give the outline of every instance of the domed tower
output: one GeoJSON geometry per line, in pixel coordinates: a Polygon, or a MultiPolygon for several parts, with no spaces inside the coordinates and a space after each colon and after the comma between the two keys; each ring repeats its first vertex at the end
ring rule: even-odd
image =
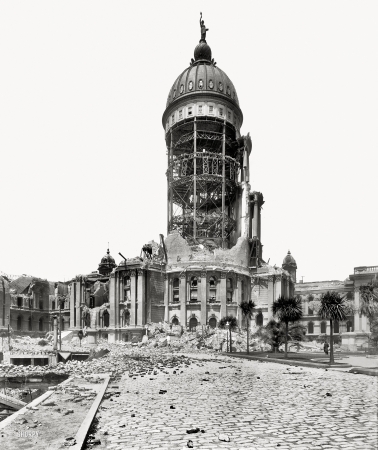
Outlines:
{"type": "Polygon", "coordinates": [[[98,268],[99,273],[104,276],[109,276],[113,269],[117,266],[114,259],[110,254],[109,249],[107,249],[107,254],[102,258],[98,268]]]}
{"type": "Polygon", "coordinates": [[[282,266],[283,269],[289,272],[293,279],[294,283],[296,283],[296,277],[297,265],[295,260],[291,254],[290,250],[289,250],[283,261],[282,266]]]}
{"type": "Polygon", "coordinates": [[[171,87],[162,120],[165,131],[168,159],[167,179],[168,183],[168,204],[167,210],[168,234],[176,229],[190,244],[204,244],[209,247],[231,248],[244,231],[242,218],[247,215],[241,193],[243,182],[248,182],[248,159],[251,149],[251,141],[249,137],[241,137],[240,130],[243,120],[236,90],[230,78],[218,67],[212,56],[212,51],[206,40],[206,29],[203,20],[200,20],[201,30],[201,38],[194,51],[194,57],[189,65],[176,79],[171,87]]]}

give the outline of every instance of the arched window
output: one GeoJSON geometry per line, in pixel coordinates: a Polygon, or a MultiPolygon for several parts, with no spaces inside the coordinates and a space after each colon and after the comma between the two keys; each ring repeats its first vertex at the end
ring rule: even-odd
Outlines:
{"type": "Polygon", "coordinates": [[[346,323],[347,332],[353,332],[353,320],[349,319],[346,323]]]}
{"type": "Polygon", "coordinates": [[[29,317],[28,320],[28,330],[31,331],[32,331],[32,317],[29,317]]]}
{"type": "Polygon", "coordinates": [[[96,307],[95,306],[95,299],[94,295],[90,295],[90,303],[89,307],[92,308],[96,307]]]}
{"type": "Polygon", "coordinates": [[[308,334],[314,334],[314,324],[313,322],[309,322],[308,325],[308,334]]]}
{"type": "Polygon", "coordinates": [[[194,317],[192,317],[189,322],[189,330],[192,331],[196,331],[196,326],[197,328],[198,323],[197,319],[194,317]]]}
{"type": "Polygon", "coordinates": [[[130,276],[125,276],[124,279],[124,298],[126,302],[132,301],[131,300],[131,281],[130,276]]]}
{"type": "Polygon", "coordinates": [[[198,296],[198,282],[197,277],[193,277],[191,278],[190,289],[190,302],[197,302],[198,296]]]}
{"type": "Polygon", "coordinates": [[[241,282],[241,302],[244,302],[245,296],[245,289],[244,291],[245,287],[244,289],[245,284],[243,279],[241,282]]]}
{"type": "Polygon", "coordinates": [[[326,334],[327,325],[326,322],[322,321],[324,322],[321,322],[321,332],[322,334],[326,334]]]}
{"type": "Polygon", "coordinates": [[[174,278],[173,281],[173,301],[174,303],[178,303],[179,301],[179,278],[174,278]]]}
{"type": "Polygon", "coordinates": [[[233,281],[231,278],[227,278],[226,286],[227,294],[226,292],[227,303],[231,303],[233,300],[233,281]]]}
{"type": "Polygon", "coordinates": [[[308,315],[313,315],[314,313],[313,309],[309,306],[308,309],[308,315]]]}
{"type": "Polygon", "coordinates": [[[103,314],[103,326],[105,327],[109,327],[109,314],[107,310],[105,310],[103,314]]]}
{"type": "Polygon", "coordinates": [[[256,315],[255,322],[256,320],[256,325],[259,326],[259,327],[263,325],[263,316],[262,312],[260,312],[256,315]]]}
{"type": "Polygon", "coordinates": [[[215,327],[216,329],[217,322],[216,317],[215,319],[214,317],[210,319],[209,322],[209,326],[214,329],[215,327]]]}
{"type": "Polygon", "coordinates": [[[42,319],[42,316],[39,320],[39,331],[44,331],[43,317],[42,319]]]}
{"type": "Polygon", "coordinates": [[[216,281],[215,277],[210,277],[209,282],[209,302],[212,302],[210,303],[216,302],[216,281]]]}
{"type": "Polygon", "coordinates": [[[172,320],[172,325],[179,325],[179,321],[177,317],[174,317],[172,320]]]}
{"type": "Polygon", "coordinates": [[[39,299],[39,309],[43,309],[44,308],[43,304],[43,300],[41,299],[39,299]]]}
{"type": "Polygon", "coordinates": [[[55,301],[52,301],[52,310],[55,310],[55,301]]]}
{"type": "Polygon", "coordinates": [[[17,329],[18,331],[22,330],[22,316],[18,316],[17,319],[17,329]]]}
{"type": "Polygon", "coordinates": [[[18,308],[22,308],[23,304],[23,298],[21,297],[17,297],[17,306],[18,308]]]}
{"type": "Polygon", "coordinates": [[[339,328],[339,323],[340,322],[336,321],[334,323],[334,333],[338,333],[340,332],[339,330],[340,326],[339,328]]]}

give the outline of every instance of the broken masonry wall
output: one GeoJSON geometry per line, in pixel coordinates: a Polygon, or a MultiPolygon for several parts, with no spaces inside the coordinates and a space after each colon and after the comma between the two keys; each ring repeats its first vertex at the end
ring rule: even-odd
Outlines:
{"type": "Polygon", "coordinates": [[[168,265],[179,266],[189,265],[195,262],[200,262],[223,265],[228,263],[233,265],[242,266],[246,269],[248,269],[249,254],[249,245],[248,238],[244,236],[239,237],[235,245],[230,249],[224,249],[218,248],[213,251],[201,246],[190,246],[184,238],[177,232],[173,232],[168,235],[165,241],[168,257],[168,265]]]}
{"type": "Polygon", "coordinates": [[[162,272],[148,271],[148,292],[147,301],[150,303],[147,305],[148,311],[147,318],[147,322],[160,322],[164,321],[164,311],[165,313],[164,304],[164,273],[162,272]]]}

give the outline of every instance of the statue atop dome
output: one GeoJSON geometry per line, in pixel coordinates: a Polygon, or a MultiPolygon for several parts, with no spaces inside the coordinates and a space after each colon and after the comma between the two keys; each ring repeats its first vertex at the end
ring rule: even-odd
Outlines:
{"type": "Polygon", "coordinates": [[[207,29],[204,23],[204,20],[202,20],[202,11],[200,14],[200,22],[201,34],[201,38],[200,42],[205,42],[206,44],[206,32],[210,30],[208,29],[207,29]]]}

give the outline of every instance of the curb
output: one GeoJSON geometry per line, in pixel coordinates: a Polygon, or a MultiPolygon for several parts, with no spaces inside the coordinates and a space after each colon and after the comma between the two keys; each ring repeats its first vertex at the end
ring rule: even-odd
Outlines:
{"type": "Polygon", "coordinates": [[[252,360],[255,360],[265,362],[271,362],[293,366],[299,366],[316,368],[325,369],[341,368],[345,369],[348,368],[352,368],[352,365],[346,364],[341,367],[339,366],[331,366],[323,364],[312,362],[304,362],[296,360],[288,360],[269,358],[259,357],[251,355],[240,355],[231,353],[226,353],[227,356],[252,360]]]}
{"type": "Polygon", "coordinates": [[[347,373],[356,374],[362,374],[372,376],[378,376],[378,368],[376,369],[372,369],[356,367],[352,367],[347,373]]]}

